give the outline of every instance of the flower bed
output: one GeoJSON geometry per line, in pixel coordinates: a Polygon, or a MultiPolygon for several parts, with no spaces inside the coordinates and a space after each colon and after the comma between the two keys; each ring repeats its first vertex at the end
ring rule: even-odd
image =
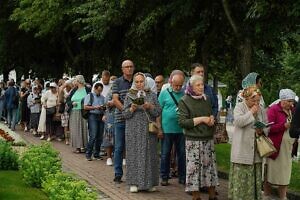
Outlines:
{"type": "Polygon", "coordinates": [[[9,142],[13,142],[16,140],[8,134],[8,133],[1,129],[0,130],[0,135],[5,141],[9,142]]]}

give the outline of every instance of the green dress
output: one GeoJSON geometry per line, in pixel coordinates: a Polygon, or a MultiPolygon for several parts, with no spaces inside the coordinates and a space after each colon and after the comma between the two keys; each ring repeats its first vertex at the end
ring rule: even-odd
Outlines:
{"type": "Polygon", "coordinates": [[[262,199],[262,195],[261,191],[262,187],[262,163],[256,163],[252,165],[240,164],[235,163],[231,163],[229,177],[229,186],[228,199],[233,200],[260,200],[262,199]]]}

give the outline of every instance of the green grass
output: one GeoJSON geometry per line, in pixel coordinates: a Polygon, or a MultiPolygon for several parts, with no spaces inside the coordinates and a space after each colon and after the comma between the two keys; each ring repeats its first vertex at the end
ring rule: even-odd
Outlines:
{"type": "Polygon", "coordinates": [[[22,180],[22,176],[20,171],[2,171],[1,169],[0,174],[0,199],[11,200],[47,200],[48,198],[45,193],[43,193],[40,189],[29,187],[31,186],[26,185],[24,181],[22,180]]]}
{"type": "Polygon", "coordinates": [[[300,192],[300,161],[296,162],[293,162],[291,178],[290,184],[288,188],[294,191],[300,192]]]}
{"type": "MultiPolygon", "coordinates": [[[[218,170],[222,171],[223,172],[229,173],[230,167],[230,157],[231,145],[229,144],[217,144],[215,146],[217,161],[218,170]]],[[[293,191],[300,192],[300,161],[298,162],[293,162],[291,178],[290,184],[288,187],[288,189],[293,191]]]]}
{"type": "Polygon", "coordinates": [[[216,156],[217,160],[217,166],[220,171],[229,173],[230,167],[230,157],[231,145],[227,143],[223,143],[225,144],[219,144],[215,145],[216,156]]]}

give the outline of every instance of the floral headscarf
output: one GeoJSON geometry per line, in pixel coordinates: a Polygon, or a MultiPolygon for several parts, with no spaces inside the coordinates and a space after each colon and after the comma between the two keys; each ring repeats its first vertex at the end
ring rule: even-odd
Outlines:
{"type": "Polygon", "coordinates": [[[242,81],[242,88],[244,89],[254,85],[256,85],[257,77],[259,74],[255,72],[252,72],[248,74],[242,81]]]}

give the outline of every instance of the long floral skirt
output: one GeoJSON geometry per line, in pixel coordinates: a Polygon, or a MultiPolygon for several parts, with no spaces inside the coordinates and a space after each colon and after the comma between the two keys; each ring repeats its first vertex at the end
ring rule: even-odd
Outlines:
{"type": "Polygon", "coordinates": [[[199,191],[201,187],[205,187],[216,186],[219,184],[218,181],[217,169],[215,153],[214,146],[214,140],[202,141],[198,141],[186,140],[186,186],[185,191],[190,192],[195,191],[199,191]]]}
{"type": "Polygon", "coordinates": [[[258,163],[251,165],[250,165],[231,163],[231,167],[229,175],[229,185],[228,198],[231,200],[261,200],[262,198],[261,192],[262,186],[262,163],[258,163]]]}

